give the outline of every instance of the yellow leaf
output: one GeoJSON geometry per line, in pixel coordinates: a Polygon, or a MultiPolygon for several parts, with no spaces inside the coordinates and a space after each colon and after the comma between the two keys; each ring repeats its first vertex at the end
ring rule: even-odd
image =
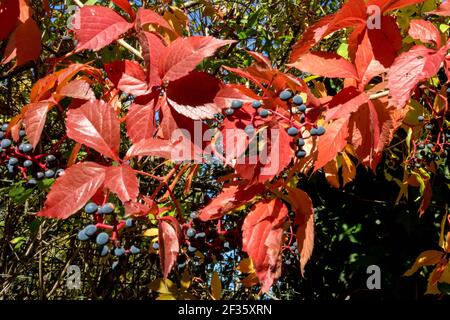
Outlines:
{"type": "Polygon", "coordinates": [[[323,169],[324,169],[325,176],[328,182],[332,187],[338,188],[340,187],[339,183],[338,170],[337,160],[333,159],[325,165],[323,169]]]}
{"type": "Polygon", "coordinates": [[[442,282],[450,284],[450,263],[448,263],[445,268],[445,269],[440,277],[438,282],[442,282]]]}
{"type": "Polygon", "coordinates": [[[161,294],[155,299],[158,300],[177,300],[177,298],[173,295],[175,294],[169,293],[165,294],[161,294]]]}
{"type": "Polygon", "coordinates": [[[246,259],[242,259],[236,269],[243,273],[253,273],[255,272],[252,261],[250,258],[244,258],[246,259]]]}
{"type": "Polygon", "coordinates": [[[221,298],[222,285],[220,279],[219,274],[216,272],[215,271],[212,275],[211,284],[211,293],[214,299],[216,300],[220,300],[221,298]]]}
{"type": "Polygon", "coordinates": [[[445,269],[445,265],[438,265],[430,274],[428,280],[427,286],[427,290],[424,294],[433,294],[433,295],[441,293],[437,287],[438,281],[443,273],[445,269]]]}
{"type": "Polygon", "coordinates": [[[154,237],[158,236],[158,228],[151,228],[146,230],[145,230],[143,234],[144,237],[154,237]]]}
{"type": "Polygon", "coordinates": [[[443,252],[435,250],[429,250],[422,252],[417,258],[415,262],[411,268],[404,273],[404,276],[410,276],[413,274],[422,267],[425,266],[434,265],[440,262],[444,254],[443,252]]]}
{"type": "Polygon", "coordinates": [[[182,35],[183,33],[182,25],[175,15],[174,15],[168,11],[166,11],[163,16],[163,17],[175,31],[178,35],[182,35]]]}
{"type": "Polygon", "coordinates": [[[175,292],[176,292],[176,287],[171,280],[167,279],[158,278],[153,281],[148,285],[150,289],[157,292],[161,294],[171,294],[175,292]]]}
{"type": "Polygon", "coordinates": [[[343,152],[342,155],[343,161],[342,168],[343,186],[350,182],[355,178],[356,174],[356,168],[354,164],[345,152],[343,152]]]}
{"type": "Polygon", "coordinates": [[[257,273],[252,273],[247,276],[247,277],[242,280],[242,284],[246,287],[251,287],[257,285],[259,282],[259,280],[256,274],[257,273]]]}
{"type": "Polygon", "coordinates": [[[189,289],[189,288],[191,284],[191,278],[188,269],[186,268],[183,273],[180,283],[181,287],[185,290],[189,289]]]}
{"type": "MultiPolygon", "coordinates": [[[[445,227],[447,220],[447,216],[446,212],[443,216],[442,221],[441,219],[440,231],[439,246],[445,250],[446,252],[445,239],[445,232],[444,234],[445,227]]],[[[447,212],[447,211],[448,210],[444,211],[447,212]]]]}

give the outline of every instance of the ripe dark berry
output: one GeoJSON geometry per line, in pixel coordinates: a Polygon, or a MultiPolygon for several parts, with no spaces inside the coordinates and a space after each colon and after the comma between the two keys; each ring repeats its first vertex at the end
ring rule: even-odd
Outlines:
{"type": "Polygon", "coordinates": [[[198,217],[198,213],[194,211],[190,213],[190,218],[192,219],[196,219],[198,217]]]}
{"type": "Polygon", "coordinates": [[[300,123],[305,123],[306,119],[305,115],[301,115],[300,118],[300,123]]]}
{"type": "Polygon", "coordinates": [[[106,245],[103,246],[99,248],[99,253],[101,257],[102,255],[102,257],[107,255],[108,253],[109,255],[110,250],[108,246],[106,245]]]}
{"type": "Polygon", "coordinates": [[[425,149],[425,145],[424,144],[420,144],[416,147],[418,147],[418,149],[425,149]]]}
{"type": "Polygon", "coordinates": [[[4,124],[1,126],[1,130],[3,131],[7,131],[8,127],[8,124],[4,124]]]}
{"type": "Polygon", "coordinates": [[[25,160],[23,164],[24,167],[28,168],[32,166],[33,164],[34,163],[30,160],[25,160]]]}
{"type": "Polygon", "coordinates": [[[306,151],[302,150],[298,150],[300,151],[297,151],[296,156],[298,158],[304,158],[306,155],[306,151]]]}
{"type": "Polygon", "coordinates": [[[289,100],[292,96],[292,92],[289,90],[285,90],[283,91],[279,94],[279,98],[284,101],[285,101],[289,100]]]}
{"type": "Polygon", "coordinates": [[[196,232],[196,230],[192,228],[189,228],[186,233],[187,237],[189,237],[190,238],[195,236],[196,232]]]}
{"type": "Polygon", "coordinates": [[[91,202],[87,204],[84,209],[86,213],[90,214],[95,213],[98,209],[98,208],[97,204],[96,204],[92,202],[91,202]]]}
{"type": "Polygon", "coordinates": [[[19,137],[24,137],[26,134],[25,130],[21,129],[23,130],[19,130],[19,137]]]}
{"type": "Polygon", "coordinates": [[[320,126],[316,128],[317,132],[318,137],[319,136],[323,135],[326,131],[324,127],[320,126]]]}
{"type": "Polygon", "coordinates": [[[27,186],[29,187],[33,187],[37,185],[37,181],[33,178],[29,179],[27,182],[27,186]]]}
{"type": "Polygon", "coordinates": [[[427,124],[425,127],[426,130],[432,130],[433,129],[433,125],[431,124],[427,124]]]}
{"type": "Polygon", "coordinates": [[[28,144],[23,144],[22,151],[22,152],[27,153],[32,151],[33,150],[33,146],[31,144],[27,143],[28,144]]]}
{"type": "Polygon", "coordinates": [[[83,241],[85,241],[89,239],[89,237],[85,232],[84,230],[81,230],[78,234],[77,236],[78,240],[83,241]]]}
{"type": "Polygon", "coordinates": [[[3,139],[5,135],[6,134],[2,131],[0,131],[0,139],[3,139]]]}
{"type": "Polygon", "coordinates": [[[0,144],[1,148],[5,149],[10,147],[12,143],[13,142],[9,139],[3,139],[0,144]]]}
{"type": "Polygon", "coordinates": [[[7,167],[9,173],[12,174],[14,173],[14,166],[12,166],[8,164],[7,167]]]}
{"type": "Polygon", "coordinates": [[[55,156],[50,154],[51,155],[47,155],[46,157],[46,161],[48,162],[52,162],[56,160],[56,157],[55,156]]]}
{"type": "Polygon", "coordinates": [[[306,105],[303,104],[299,106],[298,109],[300,112],[305,112],[307,108],[306,105]]]}
{"type": "Polygon", "coordinates": [[[152,245],[152,247],[154,250],[158,250],[159,248],[159,243],[158,242],[154,242],[152,245]]]}
{"type": "Polygon", "coordinates": [[[231,108],[234,109],[238,109],[242,107],[243,106],[243,102],[238,100],[233,100],[231,104],[231,108]]]}
{"type": "Polygon", "coordinates": [[[140,249],[133,245],[132,245],[130,249],[131,254],[138,254],[140,251],[140,249]]]}
{"type": "Polygon", "coordinates": [[[106,232],[102,232],[98,234],[96,238],[96,243],[99,245],[105,245],[109,240],[109,236],[106,232]]]}
{"type": "Polygon", "coordinates": [[[298,129],[295,127],[289,127],[287,131],[288,135],[293,137],[298,135],[298,129]]]}
{"type": "Polygon", "coordinates": [[[226,110],[225,108],[225,113],[228,117],[229,116],[233,115],[234,111],[235,110],[231,108],[227,108],[226,110]]]}
{"type": "Polygon", "coordinates": [[[38,172],[36,175],[37,179],[43,179],[45,175],[44,174],[43,172],[38,172]]]}
{"type": "Polygon", "coordinates": [[[261,103],[261,102],[257,100],[252,102],[252,107],[256,109],[260,108],[262,104],[261,103]]]}
{"type": "Polygon", "coordinates": [[[112,263],[112,267],[111,265],[112,270],[115,270],[119,268],[119,262],[118,261],[115,261],[112,263]]]}
{"type": "Polygon", "coordinates": [[[13,157],[9,159],[8,162],[9,165],[14,166],[18,164],[19,160],[17,158],[13,157]]]}
{"type": "Polygon", "coordinates": [[[125,249],[122,247],[118,247],[114,249],[114,255],[118,257],[122,256],[125,252],[125,249]]]}
{"type": "Polygon", "coordinates": [[[103,205],[98,211],[99,214],[111,214],[114,210],[114,205],[111,203],[107,203],[103,205]]]}
{"type": "Polygon", "coordinates": [[[128,228],[133,226],[133,220],[132,218],[128,218],[125,223],[125,226],[128,227],[128,228]]]}
{"type": "Polygon", "coordinates": [[[305,143],[304,139],[300,138],[297,140],[297,144],[299,147],[303,147],[305,144],[305,143]]]}
{"type": "Polygon", "coordinates": [[[299,106],[303,104],[303,99],[300,95],[296,95],[295,97],[294,95],[292,102],[293,100],[293,104],[299,106]]]}
{"type": "Polygon", "coordinates": [[[201,233],[197,233],[195,236],[196,240],[198,238],[202,238],[206,237],[206,234],[203,232],[199,232],[201,233]]]}
{"type": "Polygon", "coordinates": [[[255,131],[255,127],[254,129],[253,125],[250,124],[246,126],[244,130],[248,135],[250,135],[254,133],[255,131]]]}
{"type": "Polygon", "coordinates": [[[84,232],[89,236],[91,236],[95,234],[97,230],[97,227],[95,225],[91,224],[92,225],[89,225],[84,228],[84,232]]]}
{"type": "Polygon", "coordinates": [[[310,135],[313,136],[319,135],[318,134],[317,129],[316,128],[312,128],[310,131],[310,135]]]}
{"type": "Polygon", "coordinates": [[[46,178],[52,178],[55,174],[53,170],[50,169],[44,172],[46,173],[44,174],[46,178]]]}
{"type": "Polygon", "coordinates": [[[190,245],[188,247],[188,251],[192,253],[196,251],[198,249],[190,245]]]}
{"type": "Polygon", "coordinates": [[[63,175],[65,171],[63,170],[65,169],[58,169],[55,173],[55,177],[58,177],[63,175]]]}
{"type": "Polygon", "coordinates": [[[418,116],[417,119],[419,122],[423,122],[424,120],[424,116],[420,115],[422,116],[418,116]]]}
{"type": "Polygon", "coordinates": [[[259,115],[263,118],[265,118],[269,116],[269,114],[268,110],[264,109],[263,109],[259,111],[259,115]]]}

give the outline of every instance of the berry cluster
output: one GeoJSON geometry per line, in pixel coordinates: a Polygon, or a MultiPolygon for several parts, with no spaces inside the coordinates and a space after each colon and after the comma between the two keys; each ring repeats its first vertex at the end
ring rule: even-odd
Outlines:
{"type": "Polygon", "coordinates": [[[8,124],[7,123],[0,126],[0,163],[6,163],[8,172],[11,179],[18,173],[27,181],[26,185],[29,187],[33,187],[37,185],[38,180],[41,180],[45,178],[56,178],[64,173],[64,169],[58,168],[56,158],[53,154],[33,154],[33,146],[26,140],[28,140],[24,129],[19,130],[19,139],[17,143],[10,139],[7,135],[8,124]]]}
{"type": "MultiPolygon", "coordinates": [[[[308,122],[306,116],[307,106],[304,102],[302,96],[298,94],[294,95],[290,90],[286,89],[279,94],[279,98],[288,104],[291,114],[291,116],[289,120],[290,126],[287,130],[288,135],[296,139],[296,144],[297,148],[296,155],[297,158],[302,158],[306,156],[306,152],[303,148],[305,144],[305,140],[304,139],[315,136],[320,136],[325,134],[325,128],[321,126],[316,126],[311,123],[308,122]],[[302,131],[300,130],[307,125],[313,125],[313,126],[309,132],[309,136],[304,136],[307,134],[307,130],[302,131]],[[294,120],[296,115],[298,115],[298,122],[301,124],[296,124],[294,120]]],[[[284,119],[287,118],[274,111],[270,111],[266,109],[262,108],[262,101],[256,100],[251,103],[251,105],[255,110],[257,114],[252,117],[252,121],[258,116],[261,118],[267,118],[269,115],[274,114],[279,116],[284,119]]],[[[225,109],[224,113],[227,116],[232,116],[236,110],[243,107],[243,102],[239,100],[233,100],[229,108],[225,109]]],[[[253,135],[255,132],[255,128],[253,124],[248,124],[244,130],[249,135],[253,135]]]]}
{"type": "MultiPolygon", "coordinates": [[[[113,256],[120,258],[130,254],[134,255],[141,252],[140,248],[134,245],[126,249],[121,241],[120,232],[125,228],[131,228],[134,226],[134,222],[132,218],[128,218],[125,220],[117,220],[114,214],[115,206],[111,203],[106,203],[100,206],[93,202],[89,202],[85,207],[84,210],[88,215],[93,215],[95,223],[87,225],[86,227],[78,232],[77,238],[81,241],[86,241],[90,239],[96,244],[99,255],[103,257],[111,253],[113,256]]],[[[113,263],[113,270],[118,266],[118,261],[113,263]]]]}

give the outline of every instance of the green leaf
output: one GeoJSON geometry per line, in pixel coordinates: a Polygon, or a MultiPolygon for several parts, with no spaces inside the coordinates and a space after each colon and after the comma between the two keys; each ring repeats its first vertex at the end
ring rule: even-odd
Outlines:
{"type": "Polygon", "coordinates": [[[20,184],[17,184],[12,186],[9,192],[9,196],[14,203],[18,204],[22,204],[30,197],[33,192],[33,189],[29,189],[24,187],[20,184]]]}

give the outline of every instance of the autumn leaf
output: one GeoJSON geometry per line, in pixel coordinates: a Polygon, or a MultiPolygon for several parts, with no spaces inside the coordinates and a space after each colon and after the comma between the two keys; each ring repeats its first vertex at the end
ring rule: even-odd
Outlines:
{"type": "Polygon", "coordinates": [[[424,266],[427,266],[434,265],[440,262],[443,257],[444,257],[444,253],[440,251],[434,250],[428,250],[423,252],[419,255],[411,268],[407,270],[404,274],[404,276],[411,276],[421,268],[424,266]]]}
{"type": "Polygon", "coordinates": [[[326,127],[327,134],[319,137],[317,144],[318,155],[317,159],[315,163],[315,170],[317,170],[325,165],[330,161],[335,158],[338,153],[343,150],[347,143],[347,139],[349,135],[348,126],[349,121],[348,118],[342,118],[332,122],[331,124],[326,127]]]}
{"type": "Polygon", "coordinates": [[[41,101],[43,102],[30,103],[27,108],[23,121],[25,125],[25,129],[30,142],[35,149],[39,141],[45,124],[47,113],[53,105],[53,103],[49,101],[41,101]]]}
{"type": "Polygon", "coordinates": [[[0,21],[2,21],[2,27],[0,30],[0,41],[5,40],[8,36],[15,28],[19,20],[19,16],[20,10],[19,5],[19,1],[15,0],[5,0],[0,3],[0,21]]]}
{"type": "Polygon", "coordinates": [[[156,106],[158,99],[158,95],[153,93],[150,97],[149,101],[143,101],[141,105],[137,100],[130,106],[128,110],[126,124],[127,134],[131,141],[135,144],[142,140],[153,138],[157,128],[156,126],[155,113],[156,106]]]}
{"type": "Polygon", "coordinates": [[[97,191],[103,184],[106,174],[105,167],[92,162],[81,162],[66,169],[65,174],[59,177],[52,186],[44,204],[44,207],[37,215],[51,218],[66,219],[82,208],[86,203],[97,191]]]}
{"type": "Polygon", "coordinates": [[[262,292],[267,292],[275,281],[281,276],[281,250],[283,231],[282,225],[288,217],[288,212],[287,208],[281,200],[277,199],[271,200],[265,200],[256,204],[245,218],[242,228],[243,234],[243,251],[248,253],[253,262],[256,273],[261,284],[261,288],[262,292]]]}
{"type": "Polygon", "coordinates": [[[120,124],[112,107],[102,100],[91,100],[80,107],[76,109],[72,109],[67,112],[66,128],[68,137],[76,141],[94,149],[105,156],[117,161],[120,142],[120,124]]]}
{"type": "Polygon", "coordinates": [[[147,77],[144,71],[138,63],[134,61],[128,60],[123,60],[119,61],[115,61],[109,64],[105,64],[105,69],[107,73],[108,77],[114,84],[118,89],[128,94],[136,96],[140,96],[146,94],[149,90],[147,82],[147,77]]]}
{"type": "Polygon", "coordinates": [[[127,164],[122,164],[119,166],[112,166],[106,169],[106,175],[104,187],[117,194],[120,200],[123,202],[130,201],[128,200],[136,201],[137,197],[139,193],[139,184],[136,175],[131,167],[127,164]]]}
{"type": "Polygon", "coordinates": [[[214,271],[211,277],[211,293],[212,297],[216,300],[220,300],[222,295],[222,284],[218,273],[214,271]]]}
{"type": "Polygon", "coordinates": [[[413,39],[417,39],[424,43],[433,43],[437,49],[439,48],[441,43],[441,37],[439,31],[431,22],[420,19],[414,19],[410,21],[410,27],[408,33],[413,39]]]}
{"type": "Polygon", "coordinates": [[[71,81],[64,85],[62,87],[58,92],[58,96],[63,96],[70,97],[76,99],[88,100],[92,100],[96,98],[94,93],[90,86],[90,85],[86,80],[78,79],[80,80],[75,80],[71,81]]]}
{"type": "Polygon", "coordinates": [[[179,250],[179,241],[180,227],[176,219],[169,217],[163,217],[158,220],[159,251],[161,267],[163,275],[166,279],[176,261],[179,250]]]}

